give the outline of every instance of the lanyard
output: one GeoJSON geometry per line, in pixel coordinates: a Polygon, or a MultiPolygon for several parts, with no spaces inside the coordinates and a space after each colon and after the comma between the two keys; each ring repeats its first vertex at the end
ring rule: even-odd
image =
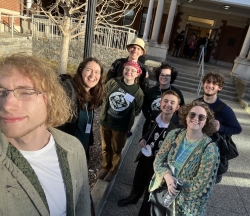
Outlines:
{"type": "MultiPolygon", "coordinates": [[[[89,122],[89,118],[88,111],[86,103],[85,105],[87,116],[87,125],[89,122]]],[[[90,124],[92,124],[93,118],[93,109],[92,111],[92,118],[90,124]]]]}

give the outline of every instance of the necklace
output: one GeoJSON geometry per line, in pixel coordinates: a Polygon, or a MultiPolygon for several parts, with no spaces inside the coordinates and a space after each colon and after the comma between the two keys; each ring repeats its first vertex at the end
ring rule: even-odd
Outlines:
{"type": "MultiPolygon", "coordinates": [[[[162,89],[160,87],[159,85],[159,88],[162,96],[162,89]]],[[[167,87],[167,89],[171,90],[171,84],[168,89],[167,87]]]]}

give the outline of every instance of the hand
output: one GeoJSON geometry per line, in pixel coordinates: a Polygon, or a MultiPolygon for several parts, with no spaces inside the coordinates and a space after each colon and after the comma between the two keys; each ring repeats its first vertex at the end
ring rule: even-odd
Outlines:
{"type": "Polygon", "coordinates": [[[220,127],[220,122],[217,120],[213,120],[212,125],[213,123],[213,125],[216,129],[216,131],[218,131],[220,127]]]}
{"type": "Polygon", "coordinates": [[[176,194],[177,193],[175,181],[176,183],[177,181],[178,180],[169,173],[167,173],[164,177],[165,180],[167,185],[169,194],[172,195],[176,194]]]}
{"type": "Polygon", "coordinates": [[[89,147],[89,155],[92,155],[94,152],[94,146],[92,145],[90,146],[89,147]]]}
{"type": "Polygon", "coordinates": [[[144,139],[142,139],[138,144],[141,149],[144,148],[146,149],[146,140],[144,139]]]}

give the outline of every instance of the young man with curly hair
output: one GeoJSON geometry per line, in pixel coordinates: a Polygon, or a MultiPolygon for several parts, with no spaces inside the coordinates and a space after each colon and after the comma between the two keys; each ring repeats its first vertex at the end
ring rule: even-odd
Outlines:
{"type": "Polygon", "coordinates": [[[1,130],[0,139],[0,171],[1,175],[0,182],[0,215],[90,215],[90,197],[88,179],[88,172],[85,153],[81,143],[77,139],[54,128],[66,122],[72,115],[70,100],[59,83],[56,73],[46,66],[45,63],[35,57],[22,54],[16,54],[0,59],[0,126],[1,130]]]}
{"type": "MultiPolygon", "coordinates": [[[[224,77],[218,73],[210,72],[205,75],[203,79],[203,88],[204,96],[198,99],[203,102],[204,102],[208,105],[210,109],[214,111],[215,117],[215,121],[214,119],[213,123],[216,128],[216,132],[220,133],[221,134],[225,134],[230,136],[241,133],[242,129],[232,109],[219,99],[218,94],[222,89],[225,81],[224,77]]],[[[220,182],[222,178],[222,174],[220,173],[220,169],[219,169],[216,183],[220,182]]],[[[213,134],[212,137],[213,140],[216,140],[215,134],[213,134]]]]}

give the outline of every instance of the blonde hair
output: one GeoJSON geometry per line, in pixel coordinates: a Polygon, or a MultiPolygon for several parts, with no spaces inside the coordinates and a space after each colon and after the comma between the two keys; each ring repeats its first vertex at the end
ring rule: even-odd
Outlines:
{"type": "Polygon", "coordinates": [[[47,118],[45,123],[48,128],[50,126],[55,127],[59,126],[63,124],[72,117],[73,113],[71,109],[71,101],[66,94],[59,82],[58,75],[44,62],[36,57],[28,55],[24,53],[17,53],[0,59],[0,75],[10,76],[17,72],[23,76],[29,78],[33,83],[34,89],[38,91],[42,91],[45,98],[46,98],[45,102],[47,107],[47,118]]]}

